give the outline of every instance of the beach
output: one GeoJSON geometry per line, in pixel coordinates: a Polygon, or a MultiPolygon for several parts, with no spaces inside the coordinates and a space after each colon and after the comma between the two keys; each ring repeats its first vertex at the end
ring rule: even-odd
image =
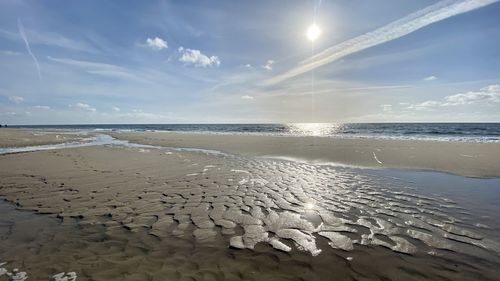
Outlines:
{"type": "Polygon", "coordinates": [[[117,138],[139,143],[172,147],[187,147],[217,150],[240,155],[287,159],[320,164],[326,163],[351,166],[427,170],[446,172],[463,176],[478,177],[500,177],[500,143],[460,142],[415,140],[367,139],[353,138],[349,139],[307,136],[296,137],[290,136],[266,136],[223,134],[203,134],[164,132],[122,132],[111,134],[117,138]]]}
{"type": "Polygon", "coordinates": [[[91,136],[79,132],[63,131],[41,130],[36,130],[12,128],[1,128],[0,133],[0,148],[15,147],[21,147],[43,145],[60,144],[70,142],[79,142],[91,136]]]}
{"type": "MultiPolygon", "coordinates": [[[[54,273],[74,271],[81,280],[498,280],[500,266],[499,163],[500,144],[404,140],[333,139],[329,138],[146,132],[116,132],[108,134],[120,140],[103,144],[0,155],[0,196],[6,200],[0,203],[0,260],[27,272],[33,280],[48,280],[54,273]]],[[[4,147],[22,143],[14,140],[22,133],[1,130],[4,147]]],[[[52,140],[38,140],[32,144],[52,144],[52,140]]]]}
{"type": "Polygon", "coordinates": [[[0,281],[453,281],[500,281],[500,6],[500,0],[368,1],[97,1],[16,1],[0,1],[0,239],[0,281]]]}

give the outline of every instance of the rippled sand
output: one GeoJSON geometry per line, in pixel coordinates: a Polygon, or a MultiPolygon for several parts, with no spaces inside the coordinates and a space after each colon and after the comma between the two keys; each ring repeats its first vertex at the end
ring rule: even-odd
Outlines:
{"type": "MultiPolygon", "coordinates": [[[[118,146],[97,146],[0,156],[0,195],[17,205],[17,210],[5,202],[1,207],[0,228],[0,259],[15,264],[38,279],[63,271],[74,271],[84,280],[329,280],[486,280],[496,280],[500,273],[500,241],[496,218],[485,218],[482,212],[476,212],[453,200],[421,189],[418,181],[410,181],[378,172],[303,163],[179,150],[134,148],[118,146]]],[[[486,180],[475,180],[479,186],[486,180]]]]}

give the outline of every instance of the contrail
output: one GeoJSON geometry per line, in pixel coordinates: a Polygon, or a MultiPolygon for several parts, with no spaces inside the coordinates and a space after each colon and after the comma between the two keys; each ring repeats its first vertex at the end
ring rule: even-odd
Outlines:
{"type": "Polygon", "coordinates": [[[18,26],[19,32],[21,36],[24,41],[26,48],[28,52],[33,59],[35,63],[38,75],[38,77],[40,81],[42,80],[40,66],[38,61],[36,57],[33,53],[30,47],[30,45],[27,39],[27,37],[25,33],[23,25],[20,19],[18,19],[18,26]]]}
{"type": "Polygon", "coordinates": [[[316,19],[318,11],[321,8],[322,0],[317,1],[319,2],[315,2],[314,9],[314,19],[316,19]]]}
{"type": "Polygon", "coordinates": [[[377,29],[333,46],[303,61],[296,67],[284,73],[274,77],[264,82],[265,85],[273,85],[288,79],[307,72],[319,67],[337,60],[346,56],[363,50],[404,36],[431,24],[435,23],[453,16],[468,12],[491,4],[500,1],[500,0],[444,0],[413,13],[377,29]]]}

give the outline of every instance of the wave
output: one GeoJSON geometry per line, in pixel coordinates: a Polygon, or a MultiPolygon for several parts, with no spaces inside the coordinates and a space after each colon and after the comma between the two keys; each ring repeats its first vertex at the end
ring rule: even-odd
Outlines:
{"type": "Polygon", "coordinates": [[[479,142],[500,142],[500,123],[290,123],[288,124],[117,124],[81,125],[53,125],[19,126],[18,127],[41,129],[103,132],[165,132],[188,133],[221,134],[264,135],[273,136],[307,136],[341,138],[395,139],[415,140],[450,141],[479,142]]]}

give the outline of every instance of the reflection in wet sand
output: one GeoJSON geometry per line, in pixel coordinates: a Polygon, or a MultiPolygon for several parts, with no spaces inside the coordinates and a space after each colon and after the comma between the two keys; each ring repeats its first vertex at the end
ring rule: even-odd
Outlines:
{"type": "Polygon", "coordinates": [[[499,242],[490,226],[478,227],[469,222],[481,223],[471,210],[466,210],[452,200],[419,192],[418,184],[360,170],[278,160],[246,158],[196,152],[114,146],[80,148],[4,156],[0,161],[2,166],[0,194],[23,209],[53,216],[38,216],[3,206],[10,215],[1,226],[0,259],[23,264],[23,269],[41,277],[64,271],[76,271],[79,275],[92,280],[211,280],[326,280],[334,271],[339,280],[421,280],[438,279],[465,280],[494,280],[499,262],[499,242]],[[41,167],[36,164],[42,158],[47,165],[41,167]]]}

